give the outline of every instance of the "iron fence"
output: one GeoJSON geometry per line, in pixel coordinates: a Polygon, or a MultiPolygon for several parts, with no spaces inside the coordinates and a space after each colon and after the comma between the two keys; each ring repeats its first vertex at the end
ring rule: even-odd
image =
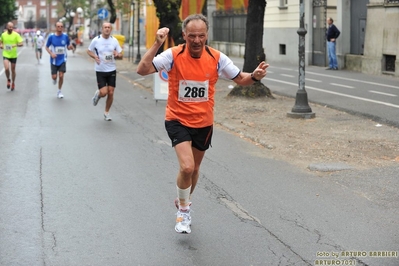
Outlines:
{"type": "Polygon", "coordinates": [[[213,19],[213,41],[228,42],[241,43],[245,43],[246,27],[247,14],[245,9],[234,9],[230,10],[224,11],[219,10],[212,13],[213,19]]]}

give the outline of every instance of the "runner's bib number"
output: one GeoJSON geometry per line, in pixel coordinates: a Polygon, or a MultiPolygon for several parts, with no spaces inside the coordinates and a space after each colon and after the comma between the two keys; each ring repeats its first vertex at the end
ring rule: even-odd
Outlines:
{"type": "Polygon", "coordinates": [[[178,100],[184,102],[201,102],[208,101],[209,81],[202,81],[204,82],[198,81],[186,80],[183,80],[179,81],[179,95],[178,100]]]}
{"type": "Polygon", "coordinates": [[[56,48],[55,46],[55,54],[65,54],[65,47],[61,46],[57,46],[56,48]]]}
{"type": "Polygon", "coordinates": [[[13,46],[9,44],[6,44],[5,46],[5,50],[9,51],[12,50],[13,46]]]}
{"type": "Polygon", "coordinates": [[[106,62],[113,62],[113,53],[103,53],[103,60],[106,62]]]}

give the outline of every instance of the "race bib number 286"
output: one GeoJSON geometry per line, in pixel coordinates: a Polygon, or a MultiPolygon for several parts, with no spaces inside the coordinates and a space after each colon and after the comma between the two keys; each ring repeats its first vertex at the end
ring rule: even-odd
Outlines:
{"type": "Polygon", "coordinates": [[[200,81],[184,80],[180,80],[179,83],[179,95],[178,100],[184,102],[201,102],[208,101],[209,82],[207,81],[200,81]]]}

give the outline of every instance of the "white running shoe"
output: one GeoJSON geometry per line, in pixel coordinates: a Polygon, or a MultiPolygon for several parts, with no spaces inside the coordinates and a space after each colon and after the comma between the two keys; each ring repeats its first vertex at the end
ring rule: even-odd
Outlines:
{"type": "Polygon", "coordinates": [[[95,92],[94,97],[92,99],[93,104],[95,107],[98,103],[101,97],[99,95],[100,91],[97,89],[95,92]]]}
{"type": "Polygon", "coordinates": [[[112,121],[112,119],[109,114],[104,114],[104,120],[107,121],[112,121]]]}
{"type": "Polygon", "coordinates": [[[177,233],[186,234],[190,234],[191,232],[191,217],[190,210],[185,211],[181,210],[177,210],[179,211],[175,214],[177,215],[176,221],[175,230],[177,233]]]}
{"type": "Polygon", "coordinates": [[[61,91],[58,91],[57,93],[57,97],[60,99],[64,98],[64,96],[61,91]]]}

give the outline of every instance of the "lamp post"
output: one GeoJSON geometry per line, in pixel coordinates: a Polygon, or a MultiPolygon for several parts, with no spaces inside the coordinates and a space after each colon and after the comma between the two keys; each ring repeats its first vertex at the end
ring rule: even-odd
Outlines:
{"type": "Polygon", "coordinates": [[[64,24],[66,20],[66,17],[63,17],[59,19],[59,23],[60,22],[64,24]]]}
{"type": "Polygon", "coordinates": [[[76,10],[76,11],[78,15],[78,30],[76,32],[78,41],[79,41],[80,46],[84,45],[83,44],[83,30],[81,33],[80,32],[81,24],[82,26],[81,19],[83,13],[83,9],[80,7],[79,6],[76,10]],[[82,34],[79,37],[79,33],[82,34]]]}
{"type": "MultiPolygon", "coordinates": [[[[47,23],[46,30],[48,34],[51,30],[50,21],[50,6],[48,3],[46,6],[46,25],[47,23]]],[[[20,8],[22,7],[21,5],[20,8]]]]}
{"type": "Polygon", "coordinates": [[[133,41],[134,35],[134,20],[135,4],[133,0],[132,0],[131,4],[130,20],[130,29],[129,46],[129,62],[131,57],[133,62],[133,55],[131,55],[131,50],[133,54],[134,48],[134,39],[133,41]]]}
{"type": "Polygon", "coordinates": [[[304,26],[304,5],[303,0],[300,0],[300,27],[297,32],[299,36],[299,45],[298,49],[299,59],[299,86],[298,90],[296,94],[296,99],[295,104],[291,111],[292,112],[287,113],[287,116],[293,118],[307,118],[307,119],[315,117],[315,113],[313,113],[308,103],[307,93],[305,89],[305,36],[307,32],[304,26]]]}
{"type": "MultiPolygon", "coordinates": [[[[69,24],[67,32],[68,35],[69,33],[69,29],[70,31],[71,26],[74,26],[74,19],[75,15],[76,15],[75,12],[71,11],[69,14],[70,18],[69,20],[69,24]]],[[[73,27],[73,31],[74,30],[76,29],[73,27]]]]}
{"type": "Polygon", "coordinates": [[[137,17],[137,25],[137,54],[135,63],[137,64],[141,61],[140,46],[140,0],[138,0],[137,17]]]}
{"type": "Polygon", "coordinates": [[[78,15],[78,24],[80,28],[81,25],[81,18],[83,13],[83,9],[80,7],[79,6],[76,10],[76,11],[78,15]]]}

